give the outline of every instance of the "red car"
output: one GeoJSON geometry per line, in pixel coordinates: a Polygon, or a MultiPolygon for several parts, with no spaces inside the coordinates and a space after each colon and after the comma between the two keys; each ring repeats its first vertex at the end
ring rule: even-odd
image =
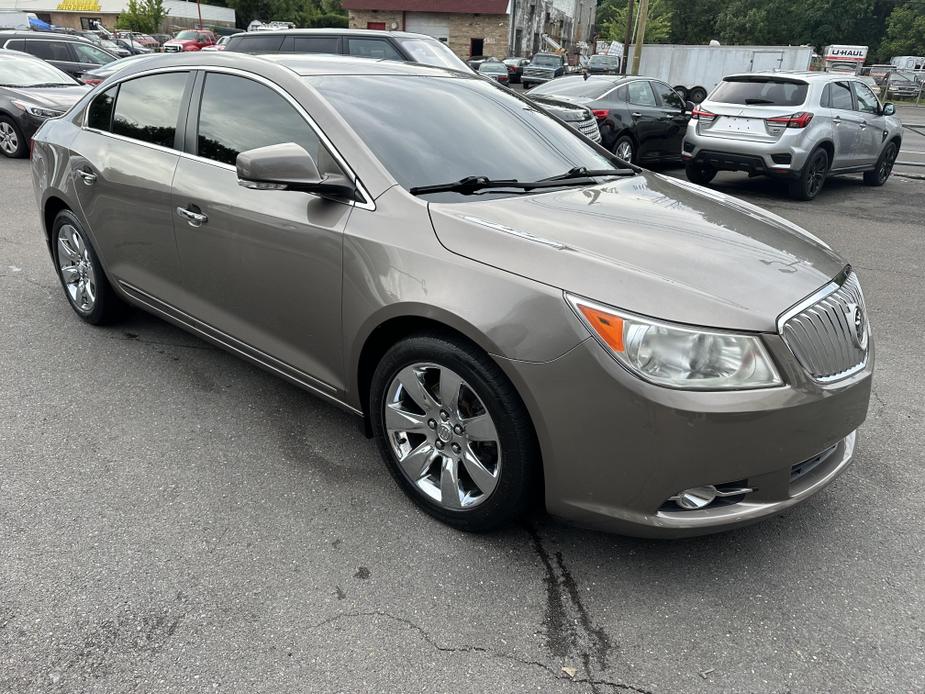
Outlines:
{"type": "Polygon", "coordinates": [[[214,33],[208,30],[185,30],[178,33],[176,37],[166,42],[163,47],[164,52],[173,52],[196,51],[201,50],[216,43],[216,37],[214,33]]]}

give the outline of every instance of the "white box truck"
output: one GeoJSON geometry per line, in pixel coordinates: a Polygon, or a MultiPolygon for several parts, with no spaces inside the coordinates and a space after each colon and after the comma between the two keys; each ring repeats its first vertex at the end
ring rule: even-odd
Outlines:
{"type": "Polygon", "coordinates": [[[824,48],[822,66],[824,71],[839,72],[844,72],[857,74],[863,66],[867,56],[868,46],[850,45],[829,45],[824,48]]]}
{"type": "Polygon", "coordinates": [[[21,30],[27,30],[31,29],[29,18],[31,13],[15,10],[0,10],[0,30],[8,29],[21,30]]]}
{"type": "MultiPolygon", "coordinates": [[[[643,44],[638,75],[656,78],[669,84],[696,104],[702,102],[707,95],[726,75],[738,73],[776,70],[799,71],[808,70],[813,52],[811,46],[732,46],[710,45],[643,44]]],[[[629,54],[631,62],[634,49],[631,45],[629,54]]]]}

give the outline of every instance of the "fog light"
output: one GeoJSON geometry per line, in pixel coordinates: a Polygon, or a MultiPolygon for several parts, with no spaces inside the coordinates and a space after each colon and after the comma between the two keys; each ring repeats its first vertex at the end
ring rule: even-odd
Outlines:
{"type": "Polygon", "coordinates": [[[708,505],[714,501],[717,495],[717,491],[715,487],[711,485],[697,487],[685,490],[676,495],[673,499],[678,506],[687,510],[693,510],[702,508],[708,505]]]}

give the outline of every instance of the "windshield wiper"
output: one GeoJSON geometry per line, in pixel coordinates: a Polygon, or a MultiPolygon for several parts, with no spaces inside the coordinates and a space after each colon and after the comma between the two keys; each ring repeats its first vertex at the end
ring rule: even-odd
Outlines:
{"type": "Polygon", "coordinates": [[[537,189],[552,188],[573,185],[594,184],[594,176],[614,176],[635,175],[632,170],[609,169],[605,170],[589,170],[583,167],[575,167],[563,175],[535,181],[519,181],[515,179],[493,179],[483,176],[469,176],[454,182],[423,186],[412,187],[408,191],[413,195],[420,195],[443,192],[456,192],[468,194],[487,189],[514,188],[528,191],[537,189]]]}
{"type": "Polygon", "coordinates": [[[585,178],[611,176],[633,176],[637,172],[633,169],[589,169],[586,167],[581,166],[572,168],[566,173],[543,179],[539,182],[562,181],[585,178]]]}

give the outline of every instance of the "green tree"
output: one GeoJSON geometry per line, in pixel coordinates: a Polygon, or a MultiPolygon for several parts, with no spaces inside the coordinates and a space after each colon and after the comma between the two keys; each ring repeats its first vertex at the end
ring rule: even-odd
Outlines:
{"type": "Polygon", "coordinates": [[[225,0],[227,6],[235,9],[238,26],[246,27],[252,20],[269,21],[285,21],[292,22],[301,27],[347,27],[347,13],[343,8],[339,0],[225,0]]]}
{"type": "MultiPolygon", "coordinates": [[[[596,23],[599,29],[599,38],[603,40],[615,41],[623,41],[625,36],[628,6],[627,0],[602,0],[598,7],[596,23]]],[[[672,14],[673,7],[671,0],[650,0],[645,36],[645,43],[662,43],[669,42],[671,38],[672,14]]],[[[634,12],[634,24],[636,24],[638,7],[638,1],[634,12]]]]}
{"type": "Polygon", "coordinates": [[[128,0],[126,10],[119,15],[116,24],[117,28],[146,33],[158,33],[169,12],[164,6],[162,0],[128,0]]]}
{"type": "Polygon", "coordinates": [[[900,55],[925,55],[925,2],[911,2],[894,8],[887,18],[885,36],[878,50],[880,60],[886,60],[893,56],[900,55]]]}

